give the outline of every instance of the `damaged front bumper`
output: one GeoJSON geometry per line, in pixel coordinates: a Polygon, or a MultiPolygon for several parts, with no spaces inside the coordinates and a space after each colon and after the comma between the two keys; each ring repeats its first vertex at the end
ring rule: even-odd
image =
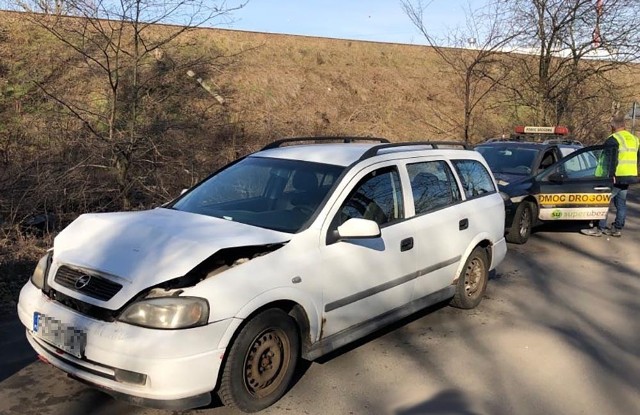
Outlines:
{"type": "Polygon", "coordinates": [[[50,299],[31,283],[27,283],[22,289],[18,306],[19,318],[25,327],[28,341],[42,358],[75,378],[103,389],[114,397],[138,405],[171,409],[185,409],[206,405],[210,400],[210,393],[216,386],[225,348],[219,346],[234,319],[229,319],[194,328],[177,330],[158,330],[134,326],[126,323],[101,321],[85,316],[50,299]],[[66,330],[71,336],[51,336],[52,327],[58,332],[66,330]],[[50,328],[42,329],[43,322],[47,322],[50,328]]]}

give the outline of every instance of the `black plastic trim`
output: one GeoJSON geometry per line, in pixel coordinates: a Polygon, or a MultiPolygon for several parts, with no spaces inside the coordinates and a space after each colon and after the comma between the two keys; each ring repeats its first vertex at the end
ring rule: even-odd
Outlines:
{"type": "MultiPolygon", "coordinates": [[[[116,381],[115,376],[91,369],[65,358],[63,354],[54,354],[49,351],[46,347],[48,346],[53,348],[59,351],[59,349],[52,345],[27,332],[30,337],[37,343],[46,351],[46,355],[42,356],[48,361],[53,360],[58,360],[81,371],[110,380],[116,381]],[[42,344],[46,343],[47,346],[42,344]]],[[[86,360],[88,363],[103,367],[112,370],[116,371],[116,368],[111,367],[100,364],[99,363],[86,360]]],[[[63,353],[67,352],[62,351],[63,353]]]]}
{"type": "Polygon", "coordinates": [[[472,150],[471,146],[463,142],[449,141],[416,141],[414,142],[404,142],[383,144],[372,147],[363,153],[359,160],[360,161],[373,157],[379,154],[379,151],[384,149],[415,146],[420,148],[408,150],[406,151],[420,151],[436,149],[447,149],[456,146],[461,147],[466,150],[472,150]],[[422,146],[431,146],[426,148],[422,146]]]}
{"type": "Polygon", "coordinates": [[[308,137],[293,137],[277,140],[263,147],[260,151],[282,147],[284,144],[296,142],[303,142],[306,144],[333,143],[340,143],[369,142],[390,143],[389,139],[374,137],[364,137],[346,136],[342,137],[338,136],[321,136],[315,137],[312,136],[308,137]]]}

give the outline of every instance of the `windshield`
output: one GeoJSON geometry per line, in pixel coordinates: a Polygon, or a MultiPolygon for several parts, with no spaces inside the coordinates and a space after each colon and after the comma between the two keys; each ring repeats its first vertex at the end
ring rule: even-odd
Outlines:
{"type": "Polygon", "coordinates": [[[298,232],[315,212],[344,167],[318,163],[257,157],[247,157],[212,176],[187,193],[170,207],[177,210],[217,217],[260,227],[291,233],[298,232]]]}
{"type": "Polygon", "coordinates": [[[497,173],[521,175],[529,175],[533,170],[533,166],[538,150],[529,148],[520,147],[498,146],[479,146],[475,149],[481,153],[486,160],[493,173],[497,173]]]}

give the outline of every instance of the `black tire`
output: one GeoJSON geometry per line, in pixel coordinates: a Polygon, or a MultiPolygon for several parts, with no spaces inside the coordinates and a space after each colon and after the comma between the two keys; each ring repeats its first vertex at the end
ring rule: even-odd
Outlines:
{"type": "Polygon", "coordinates": [[[467,309],[475,308],[481,301],[485,292],[489,276],[489,266],[488,257],[486,251],[480,247],[476,247],[467,259],[461,273],[458,278],[455,294],[450,303],[450,305],[458,308],[467,309]]]}
{"type": "Polygon", "coordinates": [[[523,244],[527,242],[531,234],[533,225],[533,217],[534,217],[532,204],[528,202],[522,202],[516,210],[513,221],[507,233],[506,238],[507,242],[518,244],[523,244]]]}
{"type": "Polygon", "coordinates": [[[293,376],[300,353],[299,331],[294,319],[280,309],[269,309],[257,315],[247,322],[231,346],[223,370],[218,395],[222,402],[227,406],[234,407],[246,412],[256,412],[266,408],[281,398],[287,390],[293,376]]]}

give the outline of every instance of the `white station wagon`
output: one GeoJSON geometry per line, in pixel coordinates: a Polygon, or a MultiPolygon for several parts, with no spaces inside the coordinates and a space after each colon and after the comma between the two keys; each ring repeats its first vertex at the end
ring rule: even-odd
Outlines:
{"type": "Polygon", "coordinates": [[[18,311],[28,339],[41,358],[74,377],[136,405],[166,408],[193,408],[209,404],[215,392],[224,404],[249,412],[260,411],[277,401],[289,389],[298,359],[313,360],[420,309],[446,301],[460,308],[476,307],[484,295],[489,273],[505,258],[504,204],[486,162],[478,152],[453,148],[445,143],[390,143],[385,140],[334,138],[283,139],[228,165],[163,207],[145,211],[81,215],[55,238],[54,246],[39,262],[31,279],[20,292],[18,311]]]}

